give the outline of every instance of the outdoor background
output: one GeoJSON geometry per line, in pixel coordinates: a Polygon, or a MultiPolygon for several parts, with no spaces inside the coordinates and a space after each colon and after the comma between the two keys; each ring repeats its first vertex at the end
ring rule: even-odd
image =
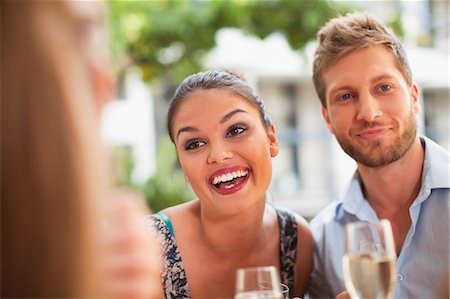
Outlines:
{"type": "Polygon", "coordinates": [[[317,30],[329,19],[350,11],[368,11],[390,26],[404,42],[415,80],[421,89],[422,113],[418,119],[421,132],[449,150],[449,1],[367,1],[279,0],[263,1],[225,0],[207,1],[156,0],[152,1],[107,1],[112,70],[117,76],[117,94],[107,105],[102,116],[103,135],[113,149],[118,184],[129,186],[143,193],[153,211],[195,198],[178,165],[174,146],[170,143],[165,126],[165,119],[169,101],[176,87],[186,76],[202,70],[220,68],[233,70],[242,73],[263,98],[276,126],[281,148],[280,153],[273,161],[274,174],[270,190],[271,202],[291,208],[309,220],[325,205],[338,196],[355,169],[355,163],[343,153],[333,136],[328,133],[320,114],[320,107],[311,78],[313,54],[316,46],[315,37],[317,30]]]}

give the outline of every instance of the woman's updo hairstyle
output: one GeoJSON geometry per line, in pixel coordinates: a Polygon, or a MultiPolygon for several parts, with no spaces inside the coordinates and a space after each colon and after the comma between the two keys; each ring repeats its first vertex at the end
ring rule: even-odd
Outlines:
{"type": "Polygon", "coordinates": [[[271,125],[271,121],[266,113],[263,101],[256,93],[246,80],[237,74],[229,71],[221,70],[210,70],[212,71],[200,72],[192,75],[183,80],[176,90],[175,93],[170,102],[167,119],[167,127],[171,140],[174,142],[172,131],[172,124],[173,118],[183,100],[196,91],[212,89],[226,90],[240,96],[256,108],[257,108],[261,116],[262,123],[265,127],[269,127],[271,125]]]}

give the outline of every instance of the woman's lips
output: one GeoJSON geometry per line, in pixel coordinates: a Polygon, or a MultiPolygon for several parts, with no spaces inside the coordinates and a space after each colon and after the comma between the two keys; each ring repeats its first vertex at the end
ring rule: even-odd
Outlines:
{"type": "Polygon", "coordinates": [[[212,174],[209,180],[209,183],[216,192],[222,195],[226,195],[234,193],[238,191],[243,188],[248,180],[250,172],[247,168],[240,166],[236,166],[232,167],[228,167],[217,171],[212,174]]]}
{"type": "Polygon", "coordinates": [[[218,185],[212,185],[213,189],[218,193],[222,195],[228,195],[237,192],[243,188],[248,180],[249,176],[247,174],[247,176],[234,179],[234,180],[223,183],[219,183],[218,185]]]}

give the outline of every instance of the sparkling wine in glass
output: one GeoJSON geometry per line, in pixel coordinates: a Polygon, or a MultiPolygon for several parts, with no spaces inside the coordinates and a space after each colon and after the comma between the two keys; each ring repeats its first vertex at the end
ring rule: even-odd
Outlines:
{"type": "Polygon", "coordinates": [[[365,299],[389,299],[393,298],[397,275],[395,245],[391,226],[389,220],[383,220],[374,224],[366,222],[355,222],[347,224],[346,229],[346,252],[343,260],[343,264],[345,285],[352,298],[365,299]]]}
{"type": "Polygon", "coordinates": [[[279,276],[275,266],[265,266],[261,267],[241,268],[237,270],[236,285],[236,291],[234,299],[284,299],[282,292],[279,276]]]}

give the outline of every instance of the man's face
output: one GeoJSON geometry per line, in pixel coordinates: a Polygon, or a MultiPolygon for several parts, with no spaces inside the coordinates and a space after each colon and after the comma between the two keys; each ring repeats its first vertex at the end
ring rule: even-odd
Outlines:
{"type": "Polygon", "coordinates": [[[418,101],[418,90],[415,84],[408,86],[403,76],[396,66],[393,54],[383,46],[373,46],[352,52],[339,60],[325,71],[323,76],[325,84],[325,95],[327,103],[327,108],[322,108],[322,114],[330,130],[334,135],[345,152],[355,159],[357,163],[371,167],[377,167],[385,165],[400,159],[412,145],[416,137],[416,126],[415,115],[419,112],[420,108],[418,101]]]}

